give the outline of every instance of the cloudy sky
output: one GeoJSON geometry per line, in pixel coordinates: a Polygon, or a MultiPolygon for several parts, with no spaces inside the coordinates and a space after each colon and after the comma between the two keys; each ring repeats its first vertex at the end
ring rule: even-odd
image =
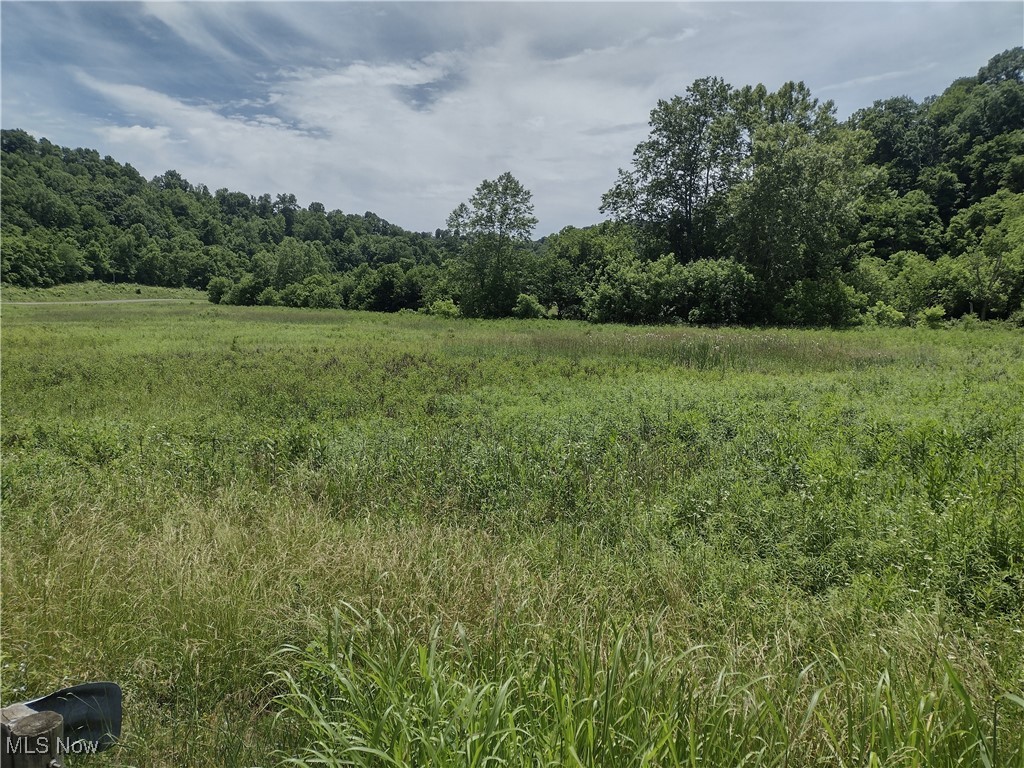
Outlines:
{"type": "Polygon", "coordinates": [[[761,82],[774,89],[789,79],[804,80],[818,98],[834,100],[841,118],[879,98],[906,94],[918,99],[941,92],[955,77],[973,74],[994,54],[1023,42],[1024,6],[1021,2],[847,3],[352,3],[240,2],[72,3],[2,1],[2,123],[67,146],[86,146],[133,165],[147,178],[174,168],[190,181],[254,194],[292,192],[303,206],[314,200],[352,213],[372,211],[405,228],[432,232],[481,180],[509,170],[534,193],[539,234],[600,221],[599,200],[646,134],[648,114],[658,99],[681,93],[695,78],[718,74],[736,86],[761,82]]]}

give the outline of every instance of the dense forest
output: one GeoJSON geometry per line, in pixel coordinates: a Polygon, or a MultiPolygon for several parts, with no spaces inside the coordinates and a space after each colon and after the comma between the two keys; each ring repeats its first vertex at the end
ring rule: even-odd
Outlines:
{"type": "Polygon", "coordinates": [[[535,219],[529,190],[509,173],[485,182],[433,233],[409,232],[371,213],[347,214],[314,201],[303,207],[293,194],[250,194],[192,184],[172,170],[147,181],[132,167],[92,150],[64,148],[16,129],[2,132],[2,280],[31,288],[92,279],[206,289],[212,302],[363,309],[380,311],[417,310],[452,315],[580,318],[598,322],[770,323],[807,325],[932,324],[967,315],[1024,320],[1024,47],[997,54],[984,68],[919,103],[907,96],[878,101],[839,122],[832,103],[817,101],[803,83],[787,83],[774,92],[761,85],[735,88],[716,77],[703,78],[651,111],[649,135],[599,203],[607,221],[532,241],[535,219]]]}

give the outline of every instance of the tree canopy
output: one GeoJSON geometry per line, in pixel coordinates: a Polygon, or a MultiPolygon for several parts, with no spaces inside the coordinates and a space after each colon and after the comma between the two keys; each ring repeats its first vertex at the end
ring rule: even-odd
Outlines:
{"type": "Polygon", "coordinates": [[[530,236],[537,221],[533,214],[532,194],[509,172],[505,172],[495,180],[485,180],[477,187],[468,204],[462,203],[449,215],[447,225],[460,245],[453,252],[451,260],[452,281],[459,294],[464,313],[476,316],[504,316],[510,314],[523,287],[526,270],[525,264],[530,236]]]}
{"type": "Polygon", "coordinates": [[[9,285],[45,286],[91,279],[207,289],[212,301],[393,311],[408,309],[477,316],[568,317],[595,321],[834,324],[891,322],[976,313],[983,318],[1024,317],[1024,47],[995,55],[975,76],[959,78],[941,94],[918,102],[905,95],[877,101],[840,122],[831,103],[818,101],[803,82],[788,82],[773,91],[761,84],[734,87],[717,76],[698,79],[681,94],[657,101],[650,114],[650,132],[599,204],[607,222],[531,240],[536,221],[530,190],[509,172],[484,182],[432,234],[407,231],[371,212],[346,213],[286,192],[253,194],[193,184],[172,169],[147,181],[134,168],[90,149],[61,147],[20,130],[2,130],[2,280],[9,285]]]}

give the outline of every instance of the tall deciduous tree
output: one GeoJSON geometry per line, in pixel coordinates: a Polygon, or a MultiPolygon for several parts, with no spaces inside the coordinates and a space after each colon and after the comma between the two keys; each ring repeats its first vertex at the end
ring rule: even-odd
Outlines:
{"type": "Polygon", "coordinates": [[[875,138],[875,145],[868,160],[886,169],[890,186],[900,194],[904,195],[915,188],[922,170],[936,162],[938,151],[937,139],[934,128],[929,120],[927,107],[906,96],[875,101],[872,106],[856,111],[849,120],[850,127],[868,131],[875,138]]]}
{"type": "Polygon", "coordinates": [[[720,78],[704,78],[689,87],[685,96],[659,102],[651,116],[651,137],[636,148],[632,171],[620,171],[619,183],[603,197],[602,210],[660,233],[665,244],[684,262],[700,258],[731,258],[746,264],[765,292],[767,311],[800,279],[829,279],[858,223],[855,206],[866,180],[865,161],[870,142],[865,134],[838,127],[831,102],[820,103],[803,83],[789,82],[773,93],[761,85],[734,90],[720,78]]]}
{"type": "Polygon", "coordinates": [[[672,250],[681,259],[688,260],[714,255],[710,252],[715,220],[711,210],[713,202],[734,180],[741,154],[741,133],[732,104],[732,87],[719,77],[708,77],[696,81],[687,88],[686,95],[659,101],[650,116],[651,133],[648,139],[635,148],[632,170],[619,169],[618,183],[602,197],[601,211],[621,220],[640,225],[655,236],[655,245],[672,250]]]}
{"type": "Polygon", "coordinates": [[[803,278],[814,280],[826,279],[834,269],[845,267],[843,256],[858,224],[857,203],[870,175],[863,162],[867,149],[863,136],[851,131],[839,130],[829,137],[817,138],[795,124],[770,123],[757,130],[752,152],[747,161],[749,177],[733,189],[730,195],[729,245],[733,257],[747,264],[760,283],[768,304],[775,304],[795,282],[803,278]]]}
{"type": "Polygon", "coordinates": [[[472,316],[504,316],[510,313],[526,277],[526,258],[530,237],[537,220],[533,215],[532,194],[508,171],[494,180],[484,180],[476,189],[468,204],[462,202],[448,217],[447,226],[461,242],[453,263],[456,285],[460,291],[462,312],[472,316]]]}

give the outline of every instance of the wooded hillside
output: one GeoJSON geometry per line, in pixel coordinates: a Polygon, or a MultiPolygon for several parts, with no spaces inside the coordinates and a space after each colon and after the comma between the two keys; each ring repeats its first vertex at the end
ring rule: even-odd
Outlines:
{"type": "Polygon", "coordinates": [[[609,220],[588,229],[572,228],[533,242],[531,193],[510,174],[487,182],[434,233],[412,233],[369,212],[359,215],[299,202],[292,193],[254,195],[191,183],[172,170],[146,181],[133,167],[89,149],[66,149],[17,129],[2,131],[3,282],[30,288],[93,279],[208,290],[213,302],[390,310],[412,309],[479,316],[558,316],[617,322],[770,323],[815,325],[932,323],[974,312],[982,319],[1024,317],[1024,48],[1013,48],[921,104],[906,96],[877,101],[840,123],[831,102],[818,102],[803,83],[787,83],[774,92],[761,85],[735,88],[719,78],[704,78],[651,110],[651,132],[599,205],[609,220]],[[486,215],[490,210],[510,210],[519,218],[502,222],[486,215]]]}

